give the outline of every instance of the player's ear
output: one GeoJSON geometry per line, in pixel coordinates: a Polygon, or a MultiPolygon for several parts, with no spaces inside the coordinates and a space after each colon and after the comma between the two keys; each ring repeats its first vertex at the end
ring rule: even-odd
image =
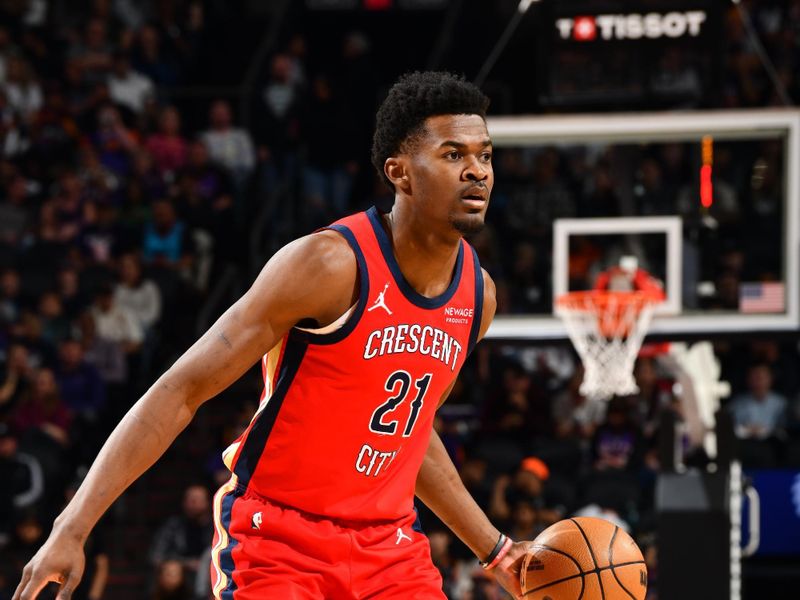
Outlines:
{"type": "Polygon", "coordinates": [[[387,178],[391,181],[395,188],[404,192],[410,193],[410,183],[408,175],[407,162],[400,157],[390,157],[385,160],[384,169],[387,178]]]}

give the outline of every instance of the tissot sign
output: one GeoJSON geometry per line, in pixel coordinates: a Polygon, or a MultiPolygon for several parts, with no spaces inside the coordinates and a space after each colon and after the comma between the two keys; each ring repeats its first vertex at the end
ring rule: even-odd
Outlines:
{"type": "Polygon", "coordinates": [[[587,42],[609,40],[630,40],[693,37],[699,36],[707,19],[707,12],[700,10],[682,12],[652,13],[613,14],[587,15],[556,19],[555,24],[561,39],[587,42]]]}

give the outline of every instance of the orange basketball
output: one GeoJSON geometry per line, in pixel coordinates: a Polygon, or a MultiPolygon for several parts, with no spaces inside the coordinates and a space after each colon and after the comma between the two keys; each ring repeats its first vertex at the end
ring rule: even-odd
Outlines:
{"type": "Polygon", "coordinates": [[[580,517],[560,521],[546,529],[533,541],[532,546],[524,558],[520,574],[522,594],[529,600],[644,600],[647,588],[647,569],[641,551],[629,535],[611,522],[598,518],[580,517]]]}

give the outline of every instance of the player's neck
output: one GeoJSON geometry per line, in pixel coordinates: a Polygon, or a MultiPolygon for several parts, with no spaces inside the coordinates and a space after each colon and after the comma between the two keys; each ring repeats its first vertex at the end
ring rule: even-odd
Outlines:
{"type": "Polygon", "coordinates": [[[444,292],[450,284],[462,236],[451,232],[444,234],[434,231],[429,224],[417,219],[412,211],[395,204],[391,212],[384,216],[383,225],[387,232],[392,243],[393,253],[404,276],[416,291],[426,297],[435,297],[444,292]]]}

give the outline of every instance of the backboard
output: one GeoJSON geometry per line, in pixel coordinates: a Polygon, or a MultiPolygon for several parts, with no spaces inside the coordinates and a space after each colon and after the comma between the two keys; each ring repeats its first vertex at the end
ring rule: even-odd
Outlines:
{"type": "Polygon", "coordinates": [[[563,292],[591,286],[592,276],[615,262],[621,254],[634,254],[649,272],[664,282],[668,300],[653,320],[651,332],[672,337],[800,329],[800,234],[800,112],[793,110],[744,110],[676,113],[649,113],[555,117],[500,117],[487,119],[494,146],[496,181],[488,221],[492,232],[476,243],[484,255],[490,248],[488,263],[498,275],[498,314],[486,337],[510,339],[563,339],[567,332],[553,313],[553,298],[563,292]]]}

